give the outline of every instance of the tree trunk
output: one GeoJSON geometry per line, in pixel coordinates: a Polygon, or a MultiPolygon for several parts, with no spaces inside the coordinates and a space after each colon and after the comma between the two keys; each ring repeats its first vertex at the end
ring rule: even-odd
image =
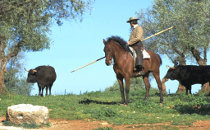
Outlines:
{"type": "Polygon", "coordinates": [[[201,87],[203,88],[197,93],[201,93],[204,94],[202,93],[210,95],[210,89],[209,82],[205,84],[201,87]]]}
{"type": "Polygon", "coordinates": [[[6,66],[7,62],[5,58],[5,53],[4,53],[6,46],[6,44],[0,40],[0,95],[5,94],[9,93],[8,92],[4,84],[4,75],[6,71],[6,66]]]}
{"type": "Polygon", "coordinates": [[[6,72],[6,67],[9,60],[13,57],[17,56],[18,52],[19,52],[22,45],[23,41],[21,41],[17,44],[13,46],[10,52],[10,54],[9,52],[6,56],[5,51],[7,49],[6,45],[7,46],[5,38],[0,36],[0,95],[4,94],[8,94],[9,93],[4,84],[4,75],[6,72]]]}
{"type": "Polygon", "coordinates": [[[0,95],[4,95],[9,93],[9,92],[6,88],[4,84],[4,77],[5,71],[0,70],[0,95]]]}
{"type": "Polygon", "coordinates": [[[186,87],[182,85],[181,86],[180,82],[177,90],[176,93],[182,93],[186,91],[186,87]]]}
{"type": "MultiPolygon", "coordinates": [[[[192,46],[191,51],[196,60],[199,65],[206,65],[207,63],[207,50],[204,46],[204,53],[203,51],[204,55],[204,58],[201,58],[200,54],[201,54],[198,50],[193,47],[192,46]]],[[[205,83],[207,84],[204,84],[199,92],[200,93],[210,93],[210,88],[209,83],[205,83]]]]}
{"type": "Polygon", "coordinates": [[[162,82],[162,88],[163,94],[167,94],[165,83],[162,82]]]}

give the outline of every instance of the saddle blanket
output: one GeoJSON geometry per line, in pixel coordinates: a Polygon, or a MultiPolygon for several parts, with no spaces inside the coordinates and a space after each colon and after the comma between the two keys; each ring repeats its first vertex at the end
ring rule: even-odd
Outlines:
{"type": "Polygon", "coordinates": [[[143,52],[143,59],[151,58],[150,57],[150,56],[148,52],[144,49],[142,52],[143,52]]]}
{"type": "MultiPolygon", "coordinates": [[[[143,59],[149,59],[150,57],[149,53],[144,49],[142,52],[143,54],[143,59]]],[[[134,59],[136,59],[137,55],[135,51],[132,47],[129,47],[133,54],[134,59]]],[[[131,53],[131,55],[132,55],[132,54],[131,53]]]]}

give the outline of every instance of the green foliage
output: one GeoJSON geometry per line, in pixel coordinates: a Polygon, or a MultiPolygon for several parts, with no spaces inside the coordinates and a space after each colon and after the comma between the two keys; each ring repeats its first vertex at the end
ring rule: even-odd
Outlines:
{"type": "Polygon", "coordinates": [[[209,116],[210,112],[209,111],[205,111],[205,110],[210,109],[210,106],[205,96],[203,95],[201,95],[198,97],[194,95],[188,95],[190,96],[186,96],[184,97],[186,102],[182,102],[179,100],[174,101],[176,102],[175,109],[176,109],[182,113],[187,113],[191,114],[195,113],[199,114],[204,115],[208,114],[209,116]]]}
{"type": "Polygon", "coordinates": [[[86,9],[90,6],[91,0],[84,1],[78,0],[64,0],[66,1],[58,0],[38,0],[34,1],[16,0],[4,0],[0,2],[1,7],[0,16],[0,40],[6,40],[3,42],[7,43],[8,51],[11,51],[15,44],[21,42],[20,46],[21,46],[23,50],[31,50],[36,51],[44,49],[49,47],[49,40],[47,34],[49,31],[49,27],[54,19],[60,26],[63,19],[75,19],[78,15],[78,17],[82,16],[86,9]]]}
{"type": "Polygon", "coordinates": [[[32,88],[32,84],[28,84],[26,81],[26,78],[22,76],[22,73],[26,71],[23,70],[23,63],[22,65],[23,60],[23,56],[19,55],[16,57],[11,59],[7,66],[7,71],[4,77],[4,81],[5,85],[9,92],[13,94],[24,95],[29,96],[31,92],[32,88]]]}
{"type": "MultiPolygon", "coordinates": [[[[62,20],[70,20],[75,19],[82,16],[86,10],[90,7],[92,0],[1,0],[0,3],[0,62],[0,77],[3,77],[6,70],[6,65],[13,57],[17,56],[19,52],[32,51],[40,51],[44,49],[48,49],[50,46],[50,40],[48,36],[50,25],[56,21],[58,25],[62,25],[62,20]]],[[[4,78],[0,78],[0,93],[3,93],[3,90],[5,90],[3,79],[4,78]]],[[[26,86],[23,81],[22,85],[26,86]]]]}
{"type": "Polygon", "coordinates": [[[208,0],[197,1],[189,0],[155,0],[152,8],[145,11],[139,12],[139,16],[141,20],[141,24],[144,28],[146,37],[172,26],[174,26],[173,30],[168,31],[150,39],[148,41],[145,45],[146,47],[154,50],[162,54],[166,54],[175,64],[176,59],[181,64],[185,64],[187,59],[192,60],[190,58],[194,57],[197,61],[203,58],[206,61],[206,49],[209,48],[210,41],[209,37],[210,33],[208,30],[210,29],[209,22],[209,11],[210,1],[208,0]]]}
{"type": "MultiPolygon", "coordinates": [[[[188,95],[183,94],[177,95],[166,95],[164,98],[164,104],[162,105],[159,104],[159,96],[155,94],[159,91],[154,89],[150,96],[149,100],[145,101],[143,99],[145,94],[140,91],[146,91],[139,87],[137,91],[141,94],[136,94],[134,89],[130,93],[131,101],[128,106],[120,106],[120,92],[115,91],[95,92],[86,93],[81,95],[48,96],[43,98],[38,96],[22,96],[18,95],[14,96],[1,96],[0,107],[0,115],[5,115],[5,111],[8,106],[24,103],[26,104],[41,105],[48,107],[50,111],[50,118],[66,119],[71,120],[84,119],[101,120],[106,121],[111,124],[119,125],[124,124],[141,124],[145,123],[149,124],[166,122],[172,125],[192,125],[193,122],[200,120],[210,120],[210,115],[209,111],[210,107],[210,98],[203,95],[188,95]]],[[[98,128],[101,129],[107,129],[105,128],[98,128]]]]}

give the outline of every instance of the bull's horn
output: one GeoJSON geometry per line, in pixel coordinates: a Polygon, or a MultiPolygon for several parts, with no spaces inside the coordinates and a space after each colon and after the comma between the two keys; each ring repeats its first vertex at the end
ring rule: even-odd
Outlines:
{"type": "Polygon", "coordinates": [[[166,67],[168,67],[170,69],[175,69],[175,67],[171,67],[167,65],[166,67]]]}
{"type": "Polygon", "coordinates": [[[34,69],[33,68],[33,72],[36,73],[38,71],[34,69]]]}
{"type": "Polygon", "coordinates": [[[28,72],[30,71],[25,68],[24,69],[24,70],[28,72]]]}

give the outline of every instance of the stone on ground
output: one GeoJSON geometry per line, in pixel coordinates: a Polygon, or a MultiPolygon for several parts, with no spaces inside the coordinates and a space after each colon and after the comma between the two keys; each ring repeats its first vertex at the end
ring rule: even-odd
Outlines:
{"type": "Polygon", "coordinates": [[[6,120],[12,122],[10,123],[19,124],[33,124],[40,125],[49,123],[49,111],[47,107],[43,106],[36,106],[29,104],[17,104],[19,105],[14,105],[7,108],[6,119],[6,120]]]}

